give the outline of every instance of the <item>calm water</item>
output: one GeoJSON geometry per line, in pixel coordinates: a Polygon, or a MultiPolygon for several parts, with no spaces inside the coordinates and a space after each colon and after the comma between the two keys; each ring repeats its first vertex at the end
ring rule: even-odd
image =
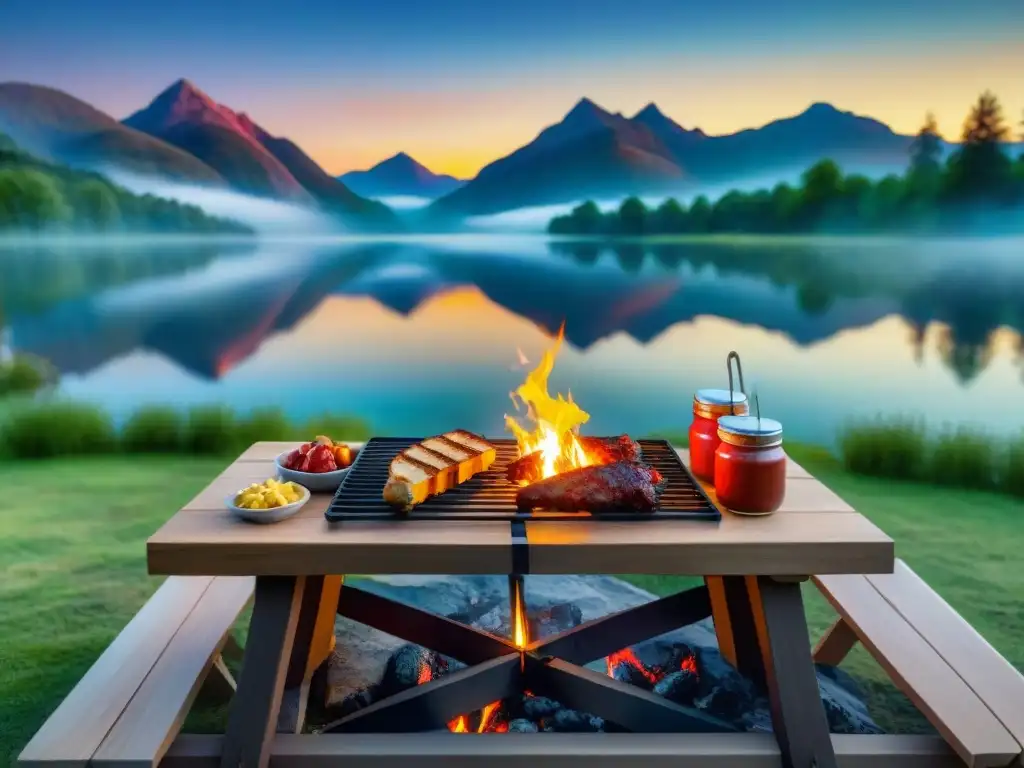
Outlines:
{"type": "Polygon", "coordinates": [[[846,418],[917,412],[933,423],[971,421],[1005,433],[1024,425],[1024,241],[747,241],[630,245],[613,250],[591,244],[552,243],[540,238],[481,236],[396,242],[262,243],[257,246],[185,245],[91,247],[57,251],[39,247],[0,248],[0,292],[13,348],[45,356],[59,368],[66,394],[102,403],[119,416],[146,402],[226,402],[240,409],[277,404],[298,418],[327,410],[359,414],[381,434],[421,435],[461,427],[501,436],[510,392],[523,378],[517,348],[533,364],[563,320],[567,337],[551,382],[592,413],[588,433],[648,433],[686,428],[694,389],[726,385],[725,358],[730,349],[741,353],[748,386],[756,383],[763,413],[783,420],[790,438],[828,442],[846,418]]]}

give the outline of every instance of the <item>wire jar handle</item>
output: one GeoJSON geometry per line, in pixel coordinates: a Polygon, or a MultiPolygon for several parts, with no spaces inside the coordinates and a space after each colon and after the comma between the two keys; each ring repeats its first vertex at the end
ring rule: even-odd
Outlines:
{"type": "Polygon", "coordinates": [[[727,357],[727,367],[729,383],[730,401],[730,411],[732,415],[736,414],[735,404],[736,400],[734,396],[733,361],[735,361],[735,366],[739,383],[740,392],[745,396],[746,394],[740,358],[737,352],[731,350],[727,357]]]}

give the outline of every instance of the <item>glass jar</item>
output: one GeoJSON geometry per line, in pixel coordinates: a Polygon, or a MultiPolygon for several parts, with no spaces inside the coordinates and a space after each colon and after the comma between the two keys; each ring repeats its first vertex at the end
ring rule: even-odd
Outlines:
{"type": "Polygon", "coordinates": [[[777,510],[781,505],[785,495],[786,473],[786,456],[782,446],[782,425],[776,420],[754,416],[730,416],[722,416],[718,422],[718,435],[721,441],[716,451],[714,481],[717,498],[721,505],[732,511],[747,514],[768,514],[777,510]]]}
{"type": "Polygon", "coordinates": [[[747,396],[741,392],[719,389],[701,389],[693,397],[693,418],[689,430],[690,467],[692,473],[698,479],[711,484],[714,480],[715,454],[720,442],[718,435],[718,421],[720,417],[731,414],[744,415],[748,413],[747,396]]]}

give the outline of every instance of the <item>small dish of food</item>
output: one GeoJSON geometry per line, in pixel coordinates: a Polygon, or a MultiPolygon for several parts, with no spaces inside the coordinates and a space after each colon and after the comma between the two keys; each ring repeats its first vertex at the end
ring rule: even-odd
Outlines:
{"type": "Polygon", "coordinates": [[[235,516],[251,522],[264,524],[282,521],[295,515],[310,499],[310,490],[293,482],[271,478],[262,483],[254,483],[248,487],[228,497],[225,501],[226,507],[235,516]]]}
{"type": "Polygon", "coordinates": [[[332,493],[337,490],[358,452],[353,450],[345,444],[335,443],[328,437],[320,435],[315,441],[306,443],[294,450],[279,455],[275,461],[280,476],[285,480],[293,481],[316,493],[332,493]]]}

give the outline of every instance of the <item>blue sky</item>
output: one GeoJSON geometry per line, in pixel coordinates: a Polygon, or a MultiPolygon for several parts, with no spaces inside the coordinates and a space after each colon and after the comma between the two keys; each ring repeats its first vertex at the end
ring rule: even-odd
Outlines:
{"type": "Polygon", "coordinates": [[[1016,121],[1024,108],[1024,0],[862,0],[857,3],[817,0],[726,0],[698,3],[675,0],[523,0],[511,4],[463,0],[304,2],[177,0],[172,3],[117,0],[3,0],[0,4],[0,80],[22,80],[59,87],[120,118],[136,110],[178,77],[188,77],[214,98],[253,117],[272,132],[287,135],[336,172],[367,165],[403,149],[438,170],[464,174],[527,141],[585,94],[612,110],[630,113],[653,100],[682,124],[721,134],[798,112],[817,99],[885,120],[898,130],[913,131],[930,108],[947,134],[955,134],[972,99],[986,87],[997,92],[1016,121]]]}

